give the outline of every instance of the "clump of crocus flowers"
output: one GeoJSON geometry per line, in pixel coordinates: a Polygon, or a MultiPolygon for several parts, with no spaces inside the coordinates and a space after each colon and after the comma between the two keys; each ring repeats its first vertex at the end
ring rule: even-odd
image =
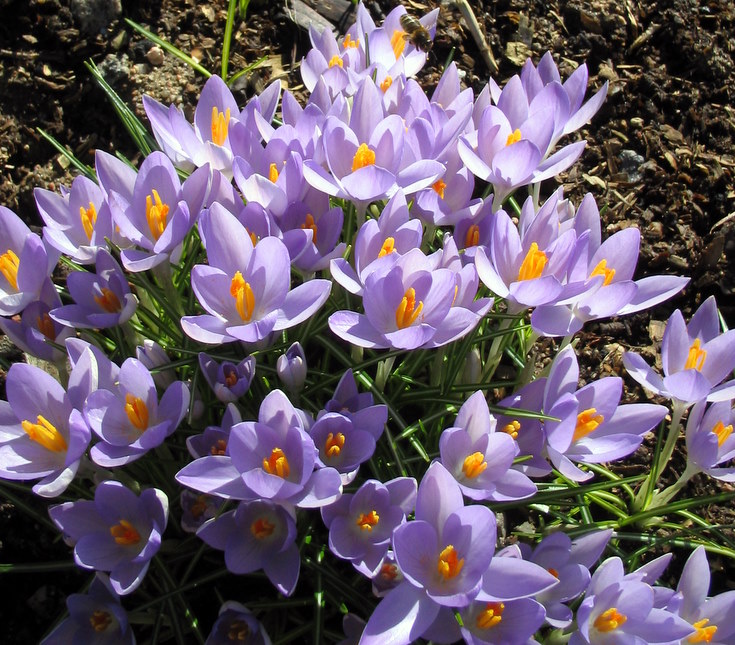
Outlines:
{"type": "MultiPolygon", "coordinates": [[[[573,643],[732,642],[735,591],[708,597],[709,569],[703,539],[686,562],[676,590],[656,585],[671,555],[641,564],[628,541],[638,525],[640,541],[688,480],[698,473],[733,482],[734,332],[722,332],[714,299],[706,300],[688,323],[675,311],[662,338],[662,376],[633,351],[623,357],[630,376],[674,406],[661,451],[648,476],[622,480],[606,465],[631,455],[670,412],[664,404],[622,403],[624,381],[616,375],[581,384],[573,337],[587,321],[640,311],[676,295],[688,279],[656,275],[634,281],[640,232],[628,228],[603,240],[599,209],[592,194],[575,206],[558,187],[542,193],[541,186],[577,161],[586,143],[571,136],[594,116],[606,96],[606,83],[586,102],[588,71],[582,64],[564,80],[550,53],[526,65],[502,87],[492,80],[477,96],[461,85],[457,64],[449,64],[430,98],[413,78],[428,58],[405,31],[400,6],[378,27],[361,4],[345,36],[310,29],[312,49],[302,63],[306,105],[274,83],[241,108],[225,82],[214,75],[205,83],[191,124],[180,110],[145,97],[144,104],[158,147],[135,168],[98,151],[95,166],[59,194],[38,188],[34,195],[45,228],[39,238],[8,208],[0,209],[0,328],[20,349],[50,368],[20,363],[9,368],[0,420],[0,487],[33,481],[32,492],[54,500],[48,513],[91,583],[67,600],[68,611],[43,641],[135,642],[135,634],[211,643],[293,642],[309,632],[316,642],[407,644],[416,641],[521,644],[536,638],[573,643]],[[658,481],[677,445],[686,411],[687,466],[678,481],[664,489],[658,481]],[[531,346],[538,336],[564,337],[563,346],[543,374],[534,373],[531,346]],[[514,380],[497,381],[504,353],[518,370],[514,380]],[[53,284],[53,270],[61,255],[70,271],[64,284],[53,284]]],[[[422,28],[434,35],[437,10],[419,18],[422,28]]]]}

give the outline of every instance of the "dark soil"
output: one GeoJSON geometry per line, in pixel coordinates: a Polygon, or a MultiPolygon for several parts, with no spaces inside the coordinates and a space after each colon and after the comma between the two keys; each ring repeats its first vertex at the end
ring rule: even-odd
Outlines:
{"type": "MultiPolygon", "coordinates": [[[[620,354],[624,347],[653,352],[660,339],[660,324],[677,307],[688,317],[708,295],[715,295],[728,326],[735,327],[735,145],[735,3],[723,0],[655,0],[582,0],[566,2],[487,0],[470,2],[501,70],[493,77],[502,85],[530,55],[536,62],[549,49],[565,76],[584,61],[589,69],[592,90],[609,80],[608,101],[581,135],[589,142],[581,161],[564,177],[565,193],[578,203],[584,193],[592,192],[604,213],[605,236],[633,224],[643,232],[638,276],[673,273],[692,277],[685,293],[644,315],[586,326],[578,348],[591,378],[621,371],[620,354]]],[[[42,128],[91,166],[96,148],[137,159],[134,146],[84,64],[90,59],[103,69],[108,81],[144,120],[141,98],[144,93],[191,111],[205,79],[168,54],[162,56],[120,18],[91,35],[74,15],[76,0],[0,0],[0,202],[33,224],[40,225],[31,192],[35,186],[54,189],[74,178],[62,158],[38,132],[42,128]]],[[[234,89],[240,105],[274,77],[303,97],[297,63],[309,48],[308,34],[291,22],[285,1],[252,1],[246,22],[236,25],[230,67],[232,73],[265,56],[267,60],[234,89]]],[[[201,61],[206,68],[218,72],[227,0],[131,0],[124,2],[122,17],[134,20],[201,61]]],[[[71,570],[69,575],[5,576],[0,583],[24,602],[4,607],[3,643],[34,643],[61,612],[65,593],[80,586],[80,576],[71,570]]],[[[487,81],[490,73],[457,8],[443,2],[434,48],[421,82],[428,88],[435,84],[445,62],[451,55],[477,93],[487,81]]],[[[29,523],[12,503],[0,505],[0,562],[29,562],[54,559],[54,534],[41,524],[29,523]]],[[[705,495],[721,489],[710,480],[694,479],[689,495],[705,495]]],[[[733,514],[717,507],[705,510],[709,521],[732,525],[733,514]]],[[[366,3],[377,22],[396,4],[383,0],[366,3]]],[[[410,2],[412,13],[421,14],[437,3],[410,2]]],[[[61,561],[65,550],[57,541],[56,553],[61,561]]],[[[646,463],[645,449],[635,461],[646,463]]]]}

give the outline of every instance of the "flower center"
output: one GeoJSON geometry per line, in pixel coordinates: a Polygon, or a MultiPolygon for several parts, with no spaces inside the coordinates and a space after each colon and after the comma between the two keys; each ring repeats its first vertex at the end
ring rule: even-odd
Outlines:
{"type": "Polygon", "coordinates": [[[725,441],[726,441],[733,431],[733,425],[724,426],[723,421],[718,421],[718,423],[712,428],[712,432],[717,436],[718,442],[718,446],[722,446],[725,441]]]}
{"type": "Polygon", "coordinates": [[[229,108],[226,109],[224,113],[219,111],[217,107],[213,105],[212,109],[211,124],[211,141],[217,145],[222,146],[227,138],[228,133],[228,129],[231,113],[229,108]]]}
{"type": "Polygon", "coordinates": [[[515,129],[511,134],[509,134],[506,140],[506,146],[509,146],[520,141],[522,137],[521,133],[519,129],[515,129]]]}
{"type": "Polygon", "coordinates": [[[391,253],[395,250],[395,241],[393,237],[388,237],[384,242],[379,252],[377,257],[380,258],[391,253]]]}
{"type": "Polygon", "coordinates": [[[438,179],[435,183],[432,184],[432,188],[438,195],[442,199],[444,199],[444,192],[446,187],[446,183],[442,179],[438,179]]]}
{"type": "Polygon", "coordinates": [[[19,258],[12,250],[8,249],[4,254],[0,255],[0,272],[15,290],[17,290],[17,277],[19,266],[19,258]]]}
{"type": "Polygon", "coordinates": [[[92,235],[97,218],[97,212],[94,205],[90,200],[89,206],[86,210],[83,206],[80,206],[80,217],[87,239],[91,241],[92,235]]]}
{"type": "Polygon", "coordinates": [[[479,226],[473,223],[468,229],[465,238],[465,248],[479,245],[479,226]]]}
{"type": "Polygon", "coordinates": [[[692,625],[697,631],[688,638],[686,642],[691,643],[708,643],[712,642],[713,637],[717,630],[717,625],[706,626],[710,619],[705,618],[696,622],[692,625]]]}
{"type": "Polygon", "coordinates": [[[593,624],[598,631],[606,633],[616,629],[627,621],[627,617],[624,615],[619,613],[616,608],[613,607],[600,614],[595,620],[593,624]]]}
{"type": "Polygon", "coordinates": [[[374,165],[376,157],[375,152],[369,149],[368,144],[362,143],[358,148],[353,158],[352,171],[353,172],[369,165],[374,165]]]}
{"type": "Polygon", "coordinates": [[[208,496],[204,494],[200,494],[192,504],[189,510],[193,518],[197,520],[203,515],[207,508],[208,496]]]}
{"type": "Polygon", "coordinates": [[[357,48],[359,45],[359,39],[353,41],[349,32],[345,37],[343,41],[342,45],[344,49],[353,48],[357,48]]]}
{"type": "Polygon", "coordinates": [[[608,286],[612,281],[614,277],[615,273],[615,269],[607,268],[607,263],[606,259],[602,259],[596,266],[590,274],[590,278],[599,275],[604,276],[603,286],[608,286]]]}
{"type": "Polygon", "coordinates": [[[579,413],[577,417],[577,423],[573,437],[573,441],[576,441],[586,436],[595,430],[604,420],[604,416],[596,414],[596,408],[589,408],[579,413]]]}
{"type": "Polygon", "coordinates": [[[227,441],[224,439],[219,439],[210,447],[210,455],[225,455],[227,448],[227,441]]]}
{"type": "Polygon", "coordinates": [[[131,423],[141,432],[145,431],[148,427],[149,415],[147,407],[145,403],[141,398],[137,397],[130,393],[127,393],[125,399],[125,411],[131,423]]]}
{"type": "Polygon", "coordinates": [[[138,532],[129,521],[123,519],[116,525],[110,527],[110,533],[117,544],[128,546],[138,544],[141,538],[138,532]]]}
{"type": "Polygon", "coordinates": [[[242,620],[235,620],[230,624],[227,636],[229,641],[238,642],[244,642],[250,637],[250,629],[246,622],[242,620]]]}
{"type": "Polygon", "coordinates": [[[462,470],[465,476],[470,479],[478,477],[481,473],[485,471],[488,465],[482,453],[478,451],[466,457],[463,463],[462,470]]]}
{"type": "Polygon", "coordinates": [[[437,567],[439,574],[446,580],[456,577],[462,570],[464,563],[464,558],[458,558],[457,553],[453,545],[449,545],[443,549],[438,558],[437,567]]]}
{"type": "Polygon", "coordinates": [[[262,517],[255,520],[251,525],[250,529],[253,536],[260,540],[271,536],[275,529],[275,524],[271,522],[265,517],[262,517]]]}
{"type": "Polygon", "coordinates": [[[396,579],[398,576],[398,569],[396,565],[391,563],[387,563],[382,565],[381,569],[379,574],[382,579],[391,581],[396,579]]]}
{"type": "Polygon", "coordinates": [[[301,226],[302,229],[307,230],[311,230],[313,234],[312,237],[312,243],[315,244],[317,243],[317,225],[311,213],[308,213],[305,218],[305,222],[301,226]]]}
{"type": "Polygon", "coordinates": [[[699,338],[696,338],[689,349],[688,356],[685,364],[684,369],[695,369],[701,372],[706,358],[707,352],[700,348],[701,342],[699,338]]]}
{"type": "Polygon", "coordinates": [[[405,293],[400,303],[396,309],[395,315],[397,327],[400,329],[406,328],[415,322],[423,308],[423,301],[415,302],[415,290],[411,286],[405,293]]]}
{"type": "Polygon", "coordinates": [[[559,579],[559,574],[557,570],[555,568],[549,567],[547,570],[551,575],[558,579],[559,579]]]}
{"type": "Polygon", "coordinates": [[[235,369],[230,368],[228,372],[224,375],[224,381],[228,388],[232,388],[236,385],[238,381],[238,377],[237,373],[235,369]]]}
{"type": "Polygon", "coordinates": [[[271,163],[269,167],[269,176],[268,174],[269,179],[272,183],[276,183],[279,177],[279,174],[276,163],[271,163]]]}
{"type": "Polygon", "coordinates": [[[501,622],[504,609],[504,603],[500,602],[489,602],[485,604],[485,609],[479,613],[476,619],[476,626],[480,629],[486,630],[494,627],[501,622]]]}
{"type": "Polygon", "coordinates": [[[547,263],[547,258],[546,254],[538,249],[537,243],[533,242],[523,261],[519,270],[518,281],[530,280],[540,277],[547,263]]]}
{"type": "Polygon", "coordinates": [[[55,332],[55,328],[53,322],[48,313],[45,312],[37,317],[36,322],[38,330],[49,340],[54,340],[56,335],[55,332]]]}
{"type": "Polygon", "coordinates": [[[152,236],[157,241],[161,236],[167,224],[167,217],[169,212],[169,208],[168,204],[163,203],[157,191],[154,188],[151,195],[146,196],[146,216],[152,236]]]}
{"type": "Polygon", "coordinates": [[[100,289],[102,295],[94,296],[94,300],[100,307],[100,308],[109,313],[120,313],[122,306],[119,299],[115,293],[107,287],[104,287],[100,289]]]}
{"type": "Polygon", "coordinates": [[[357,519],[356,523],[362,531],[372,531],[373,527],[378,524],[379,520],[379,514],[374,510],[372,510],[368,513],[362,513],[357,519]]]}
{"type": "Polygon", "coordinates": [[[90,624],[96,633],[105,632],[112,622],[112,617],[109,612],[101,610],[95,610],[91,615],[89,619],[90,624]]]}
{"type": "Polygon", "coordinates": [[[402,30],[395,30],[392,35],[390,40],[393,51],[397,60],[402,55],[405,49],[406,43],[406,32],[402,30]]]}
{"type": "Polygon", "coordinates": [[[243,321],[248,323],[251,319],[253,314],[255,303],[254,293],[249,283],[245,281],[240,271],[237,271],[231,282],[230,292],[235,301],[237,311],[243,321]]]}
{"type": "Polygon", "coordinates": [[[325,453],[327,458],[337,457],[340,453],[345,443],[345,437],[343,433],[339,432],[335,435],[330,432],[325,441],[325,453]]]}
{"type": "Polygon", "coordinates": [[[384,93],[391,87],[392,83],[392,77],[388,74],[380,84],[380,88],[383,93],[384,93]]]}
{"type": "Polygon", "coordinates": [[[64,438],[55,427],[46,418],[39,414],[37,417],[37,424],[27,420],[23,420],[21,424],[24,431],[32,440],[41,445],[48,450],[55,452],[63,452],[67,450],[67,444],[64,438]]]}
{"type": "Polygon", "coordinates": [[[336,54],[334,55],[333,55],[329,61],[328,65],[330,68],[336,66],[340,66],[338,67],[343,68],[343,62],[340,56],[336,54]]]}
{"type": "Polygon", "coordinates": [[[267,473],[275,475],[285,480],[290,474],[290,469],[287,457],[280,448],[274,448],[269,458],[263,458],[263,468],[267,473]]]}
{"type": "Polygon", "coordinates": [[[502,428],[502,431],[509,435],[514,439],[517,439],[521,426],[520,422],[515,419],[502,428]]]}

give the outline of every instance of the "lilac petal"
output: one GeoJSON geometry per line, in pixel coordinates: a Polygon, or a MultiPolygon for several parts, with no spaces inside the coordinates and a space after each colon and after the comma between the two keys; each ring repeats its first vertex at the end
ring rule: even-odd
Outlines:
{"type": "Polygon", "coordinates": [[[367,202],[387,196],[392,188],[396,186],[396,177],[389,171],[375,165],[370,165],[359,169],[343,177],[341,181],[345,192],[353,199],[362,202],[367,202]]]}
{"type": "Polygon", "coordinates": [[[323,279],[312,279],[298,286],[287,293],[278,315],[278,319],[273,329],[277,331],[294,326],[306,320],[324,304],[329,296],[332,281],[323,279]]]}
{"type": "Polygon", "coordinates": [[[623,362],[626,370],[633,379],[646,388],[656,393],[662,393],[666,391],[663,379],[652,369],[640,355],[632,352],[625,352],[623,355],[623,362]]]}
{"type": "Polygon", "coordinates": [[[229,511],[216,518],[213,518],[204,523],[197,531],[197,537],[201,538],[207,544],[216,549],[224,551],[233,533],[237,529],[237,525],[234,519],[234,511],[229,511]]]}
{"type": "Polygon", "coordinates": [[[539,165],[533,176],[533,183],[537,183],[544,180],[555,176],[567,169],[580,157],[586,145],[586,141],[579,141],[566,146],[552,155],[539,165]]]}
{"type": "Polygon", "coordinates": [[[374,328],[365,315],[360,314],[350,311],[337,311],[329,317],[328,322],[330,328],[334,334],[346,341],[358,346],[372,349],[377,348],[384,348],[390,346],[384,335],[379,332],[374,328]]]}
{"type": "Polygon", "coordinates": [[[204,493],[208,493],[229,499],[247,499],[252,496],[242,481],[240,473],[233,465],[230,457],[217,455],[200,458],[187,465],[176,474],[176,480],[182,485],[204,493]]]}
{"type": "Polygon", "coordinates": [[[437,161],[427,160],[422,160],[413,163],[399,171],[396,180],[398,184],[403,190],[405,194],[411,194],[431,185],[440,177],[445,173],[445,167],[437,161]]]}
{"type": "Polygon", "coordinates": [[[541,567],[529,561],[508,557],[494,557],[483,577],[482,588],[477,600],[511,600],[529,597],[551,588],[558,583],[558,579],[541,567]]]}
{"type": "Polygon", "coordinates": [[[300,566],[300,553],[296,544],[292,544],[274,557],[272,557],[263,563],[263,569],[272,584],[277,588],[279,592],[286,596],[290,596],[293,592],[298,581],[300,566]]]}
{"type": "Polygon", "coordinates": [[[463,507],[462,493],[457,483],[449,472],[438,462],[433,462],[425,474],[419,486],[417,500],[415,516],[417,520],[426,520],[440,532],[446,521],[448,515],[463,507]]]}
{"type": "Polygon", "coordinates": [[[334,468],[324,468],[313,472],[304,486],[301,494],[293,497],[289,500],[303,508],[315,508],[329,504],[335,501],[341,495],[342,487],[342,482],[339,474],[334,468]]]}
{"type": "Polygon", "coordinates": [[[185,316],[181,318],[181,324],[182,328],[187,335],[199,342],[209,344],[221,344],[235,341],[226,331],[227,323],[219,318],[204,314],[206,315],[185,316]]]}
{"type": "Polygon", "coordinates": [[[303,168],[304,179],[314,188],[328,195],[336,196],[341,189],[331,174],[312,160],[305,160],[303,168]]]}
{"type": "Polygon", "coordinates": [[[650,276],[636,281],[637,289],[636,293],[631,302],[620,309],[619,315],[626,315],[650,308],[672,297],[684,288],[688,283],[691,278],[676,276],[661,275],[659,276],[650,276]]]}
{"type": "Polygon", "coordinates": [[[663,382],[665,390],[673,397],[683,402],[689,403],[693,403],[707,396],[712,388],[710,381],[700,372],[695,369],[688,369],[664,377],[663,382]]]}

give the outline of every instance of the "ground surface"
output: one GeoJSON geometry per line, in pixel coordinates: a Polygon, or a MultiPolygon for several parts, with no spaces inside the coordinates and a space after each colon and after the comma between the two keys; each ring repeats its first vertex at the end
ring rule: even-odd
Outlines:
{"type": "MultiPolygon", "coordinates": [[[[581,135],[589,142],[581,161],[564,179],[567,194],[577,202],[585,192],[592,192],[605,213],[606,235],[635,224],[642,232],[640,276],[667,272],[692,276],[686,293],[646,315],[588,326],[579,347],[592,377],[619,370],[619,347],[653,352],[661,331],[655,320],[665,320],[674,308],[681,308],[687,318],[705,297],[714,294],[731,328],[735,323],[735,147],[735,3],[722,0],[592,1],[559,2],[488,0],[470,3],[501,69],[493,77],[502,85],[529,55],[536,61],[549,49],[565,75],[586,62],[594,90],[606,80],[611,84],[606,104],[581,135]]],[[[141,94],[192,108],[204,79],[168,54],[162,56],[119,18],[104,26],[82,24],[79,2],[68,0],[0,0],[0,191],[0,203],[37,225],[32,187],[56,188],[73,177],[52,147],[38,134],[39,127],[67,146],[83,161],[92,165],[95,148],[135,157],[135,149],[83,64],[90,59],[103,68],[110,84],[142,115],[141,94]]],[[[296,93],[302,91],[297,65],[309,46],[308,35],[291,22],[285,3],[252,1],[247,22],[237,25],[230,70],[234,72],[266,55],[265,63],[235,89],[240,104],[275,76],[296,93]]],[[[226,0],[205,3],[198,0],[132,0],[124,3],[122,16],[137,21],[201,61],[211,71],[219,70],[226,0]]],[[[4,612],[5,643],[33,643],[64,606],[60,599],[79,584],[72,571],[67,577],[41,575],[1,579],[3,589],[18,586],[20,598],[34,597],[15,613],[4,612]]],[[[465,82],[479,92],[490,75],[458,9],[442,4],[434,51],[422,79],[431,88],[450,53],[466,73],[465,82]]],[[[11,503],[0,506],[0,562],[46,560],[50,551],[66,552],[40,524],[27,525],[11,503]]],[[[367,4],[377,21],[395,4],[384,0],[367,4]]],[[[695,479],[689,494],[711,492],[707,481],[695,479]]],[[[710,518],[727,524],[733,521],[722,509],[710,509],[710,518]]],[[[411,2],[408,10],[418,15],[437,4],[411,2]]]]}

